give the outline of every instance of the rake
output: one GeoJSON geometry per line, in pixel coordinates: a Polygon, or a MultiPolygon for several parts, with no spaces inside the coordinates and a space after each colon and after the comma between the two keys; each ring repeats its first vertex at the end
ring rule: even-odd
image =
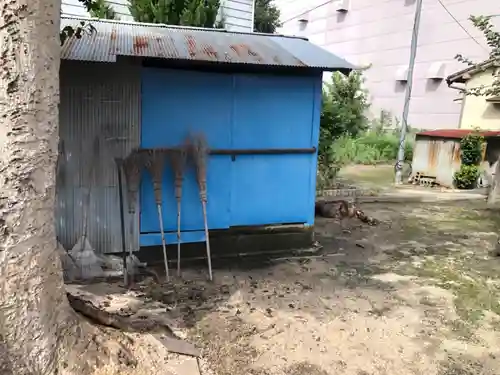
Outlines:
{"type": "MultiPolygon", "coordinates": [[[[138,192],[140,187],[141,175],[142,170],[145,166],[143,154],[137,150],[132,150],[130,154],[123,160],[123,168],[126,184],[128,209],[131,219],[129,222],[129,231],[131,235],[134,231],[134,222],[133,218],[135,217],[138,192]]],[[[129,248],[129,262],[132,263],[133,249],[132,241],[130,241],[129,248]]]]}
{"type": "Polygon", "coordinates": [[[188,138],[188,147],[191,152],[196,171],[196,175],[203,212],[205,236],[206,240],[206,249],[209,273],[209,280],[213,281],[211,258],[211,254],[207,218],[207,169],[206,167],[208,155],[208,145],[204,136],[200,134],[196,136],[188,138]]]}
{"type": "Polygon", "coordinates": [[[164,166],[165,156],[164,150],[159,150],[151,149],[147,151],[147,155],[146,166],[151,175],[153,182],[154,194],[158,212],[158,216],[161,234],[163,252],[166,278],[168,282],[170,279],[166,246],[163,223],[162,206],[162,183],[164,166]]]}
{"type": "Polygon", "coordinates": [[[181,257],[181,205],[182,193],[184,174],[184,170],[186,165],[187,153],[187,147],[181,146],[173,149],[169,150],[170,160],[171,165],[174,172],[175,182],[175,197],[177,205],[177,276],[180,277],[181,273],[180,259],[181,257]]]}

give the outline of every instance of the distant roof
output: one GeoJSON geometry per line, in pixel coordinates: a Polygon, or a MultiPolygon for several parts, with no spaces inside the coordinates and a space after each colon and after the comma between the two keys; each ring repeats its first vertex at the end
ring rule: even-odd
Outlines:
{"type": "MultiPolygon", "coordinates": [[[[476,132],[475,130],[471,129],[436,129],[438,130],[423,131],[416,134],[418,136],[424,136],[440,138],[460,139],[471,133],[476,132]]],[[[484,137],[496,137],[500,136],[500,131],[493,131],[487,130],[477,132],[484,137]]]]}
{"type": "Polygon", "coordinates": [[[500,62],[496,59],[489,59],[485,61],[468,67],[464,69],[452,74],[448,76],[446,80],[449,85],[453,83],[463,83],[472,77],[473,75],[491,68],[500,66],[500,62]]]}
{"type": "Polygon", "coordinates": [[[209,29],[129,22],[70,17],[61,17],[61,28],[70,25],[77,25],[82,21],[89,21],[97,32],[78,39],[74,37],[68,39],[62,47],[62,59],[73,60],[115,62],[118,56],[132,56],[179,60],[201,61],[230,64],[243,64],[316,69],[326,71],[340,70],[346,72],[356,68],[340,57],[327,51],[303,38],[269,34],[230,32],[218,29],[209,29]]]}

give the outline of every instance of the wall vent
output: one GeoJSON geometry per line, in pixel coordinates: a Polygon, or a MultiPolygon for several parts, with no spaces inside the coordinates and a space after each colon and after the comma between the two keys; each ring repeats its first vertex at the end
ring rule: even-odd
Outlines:
{"type": "Polygon", "coordinates": [[[408,76],[408,66],[404,65],[406,66],[399,66],[396,71],[395,76],[396,81],[401,82],[407,82],[408,76]]]}
{"type": "Polygon", "coordinates": [[[438,80],[442,80],[446,78],[446,64],[442,62],[435,62],[430,65],[430,66],[427,72],[427,76],[426,77],[427,79],[438,80]]]}
{"type": "Polygon", "coordinates": [[[349,11],[350,7],[350,0],[337,0],[336,7],[336,11],[344,13],[349,11]]]}

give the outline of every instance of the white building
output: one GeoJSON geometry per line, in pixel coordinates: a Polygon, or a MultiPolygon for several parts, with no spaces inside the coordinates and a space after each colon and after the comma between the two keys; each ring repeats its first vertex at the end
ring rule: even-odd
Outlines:
{"type": "MultiPolygon", "coordinates": [[[[225,27],[228,31],[234,31],[249,32],[253,31],[254,0],[222,0],[221,13],[223,15],[225,27]]],[[[61,7],[61,13],[63,16],[76,17],[89,17],[89,14],[81,2],[77,0],[62,0],[61,7]]],[[[118,18],[123,21],[133,21],[128,8],[129,0],[110,0],[106,2],[113,8],[116,13],[118,18]]]]}
{"type": "MultiPolygon", "coordinates": [[[[367,87],[371,95],[373,116],[378,116],[381,110],[387,110],[396,116],[401,117],[404,99],[416,0],[274,0],[281,11],[283,26],[281,32],[287,34],[302,34],[315,43],[361,67],[371,66],[365,73],[367,87]]],[[[414,73],[413,90],[408,121],[411,126],[425,129],[458,127],[461,109],[458,92],[448,87],[445,81],[446,76],[466,67],[454,59],[458,53],[477,61],[483,61],[488,55],[488,49],[480,31],[474,28],[468,19],[469,15],[500,15],[500,3],[495,0],[423,0],[418,46],[414,73]]]]}

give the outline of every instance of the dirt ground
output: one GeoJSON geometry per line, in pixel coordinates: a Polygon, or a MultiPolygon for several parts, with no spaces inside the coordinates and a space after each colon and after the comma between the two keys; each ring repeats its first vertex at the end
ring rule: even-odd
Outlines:
{"type": "Polygon", "coordinates": [[[500,222],[500,211],[487,209],[483,200],[482,201],[397,204],[366,203],[361,208],[368,214],[380,220],[380,225],[371,227],[352,219],[341,224],[333,219],[317,219],[316,234],[321,248],[299,257],[269,261],[245,259],[238,264],[220,265],[214,271],[215,282],[207,283],[205,270],[184,272],[182,281],[160,285],[150,279],[139,283],[135,291],[127,291],[169,319],[176,335],[196,344],[203,351],[200,364],[190,357],[159,353],[153,363],[167,361],[170,374],[197,375],[199,365],[203,375],[406,375],[494,375],[500,373],[500,258],[493,254],[500,222]]]}
{"type": "Polygon", "coordinates": [[[399,205],[368,204],[361,208],[383,222],[378,227],[370,227],[355,221],[343,223],[343,228],[334,220],[325,219],[317,221],[317,239],[324,246],[315,255],[296,259],[283,259],[264,265],[245,261],[245,266],[215,269],[215,284],[207,284],[193,271],[185,273],[185,279],[197,280],[166,293],[164,288],[149,292],[151,297],[171,304],[170,314],[182,320],[182,327],[188,339],[201,347],[203,352],[203,374],[228,375],[389,375],[396,374],[459,375],[498,374],[500,366],[500,259],[491,254],[496,241],[495,231],[500,223],[500,213],[486,209],[483,202],[399,205]]]}

